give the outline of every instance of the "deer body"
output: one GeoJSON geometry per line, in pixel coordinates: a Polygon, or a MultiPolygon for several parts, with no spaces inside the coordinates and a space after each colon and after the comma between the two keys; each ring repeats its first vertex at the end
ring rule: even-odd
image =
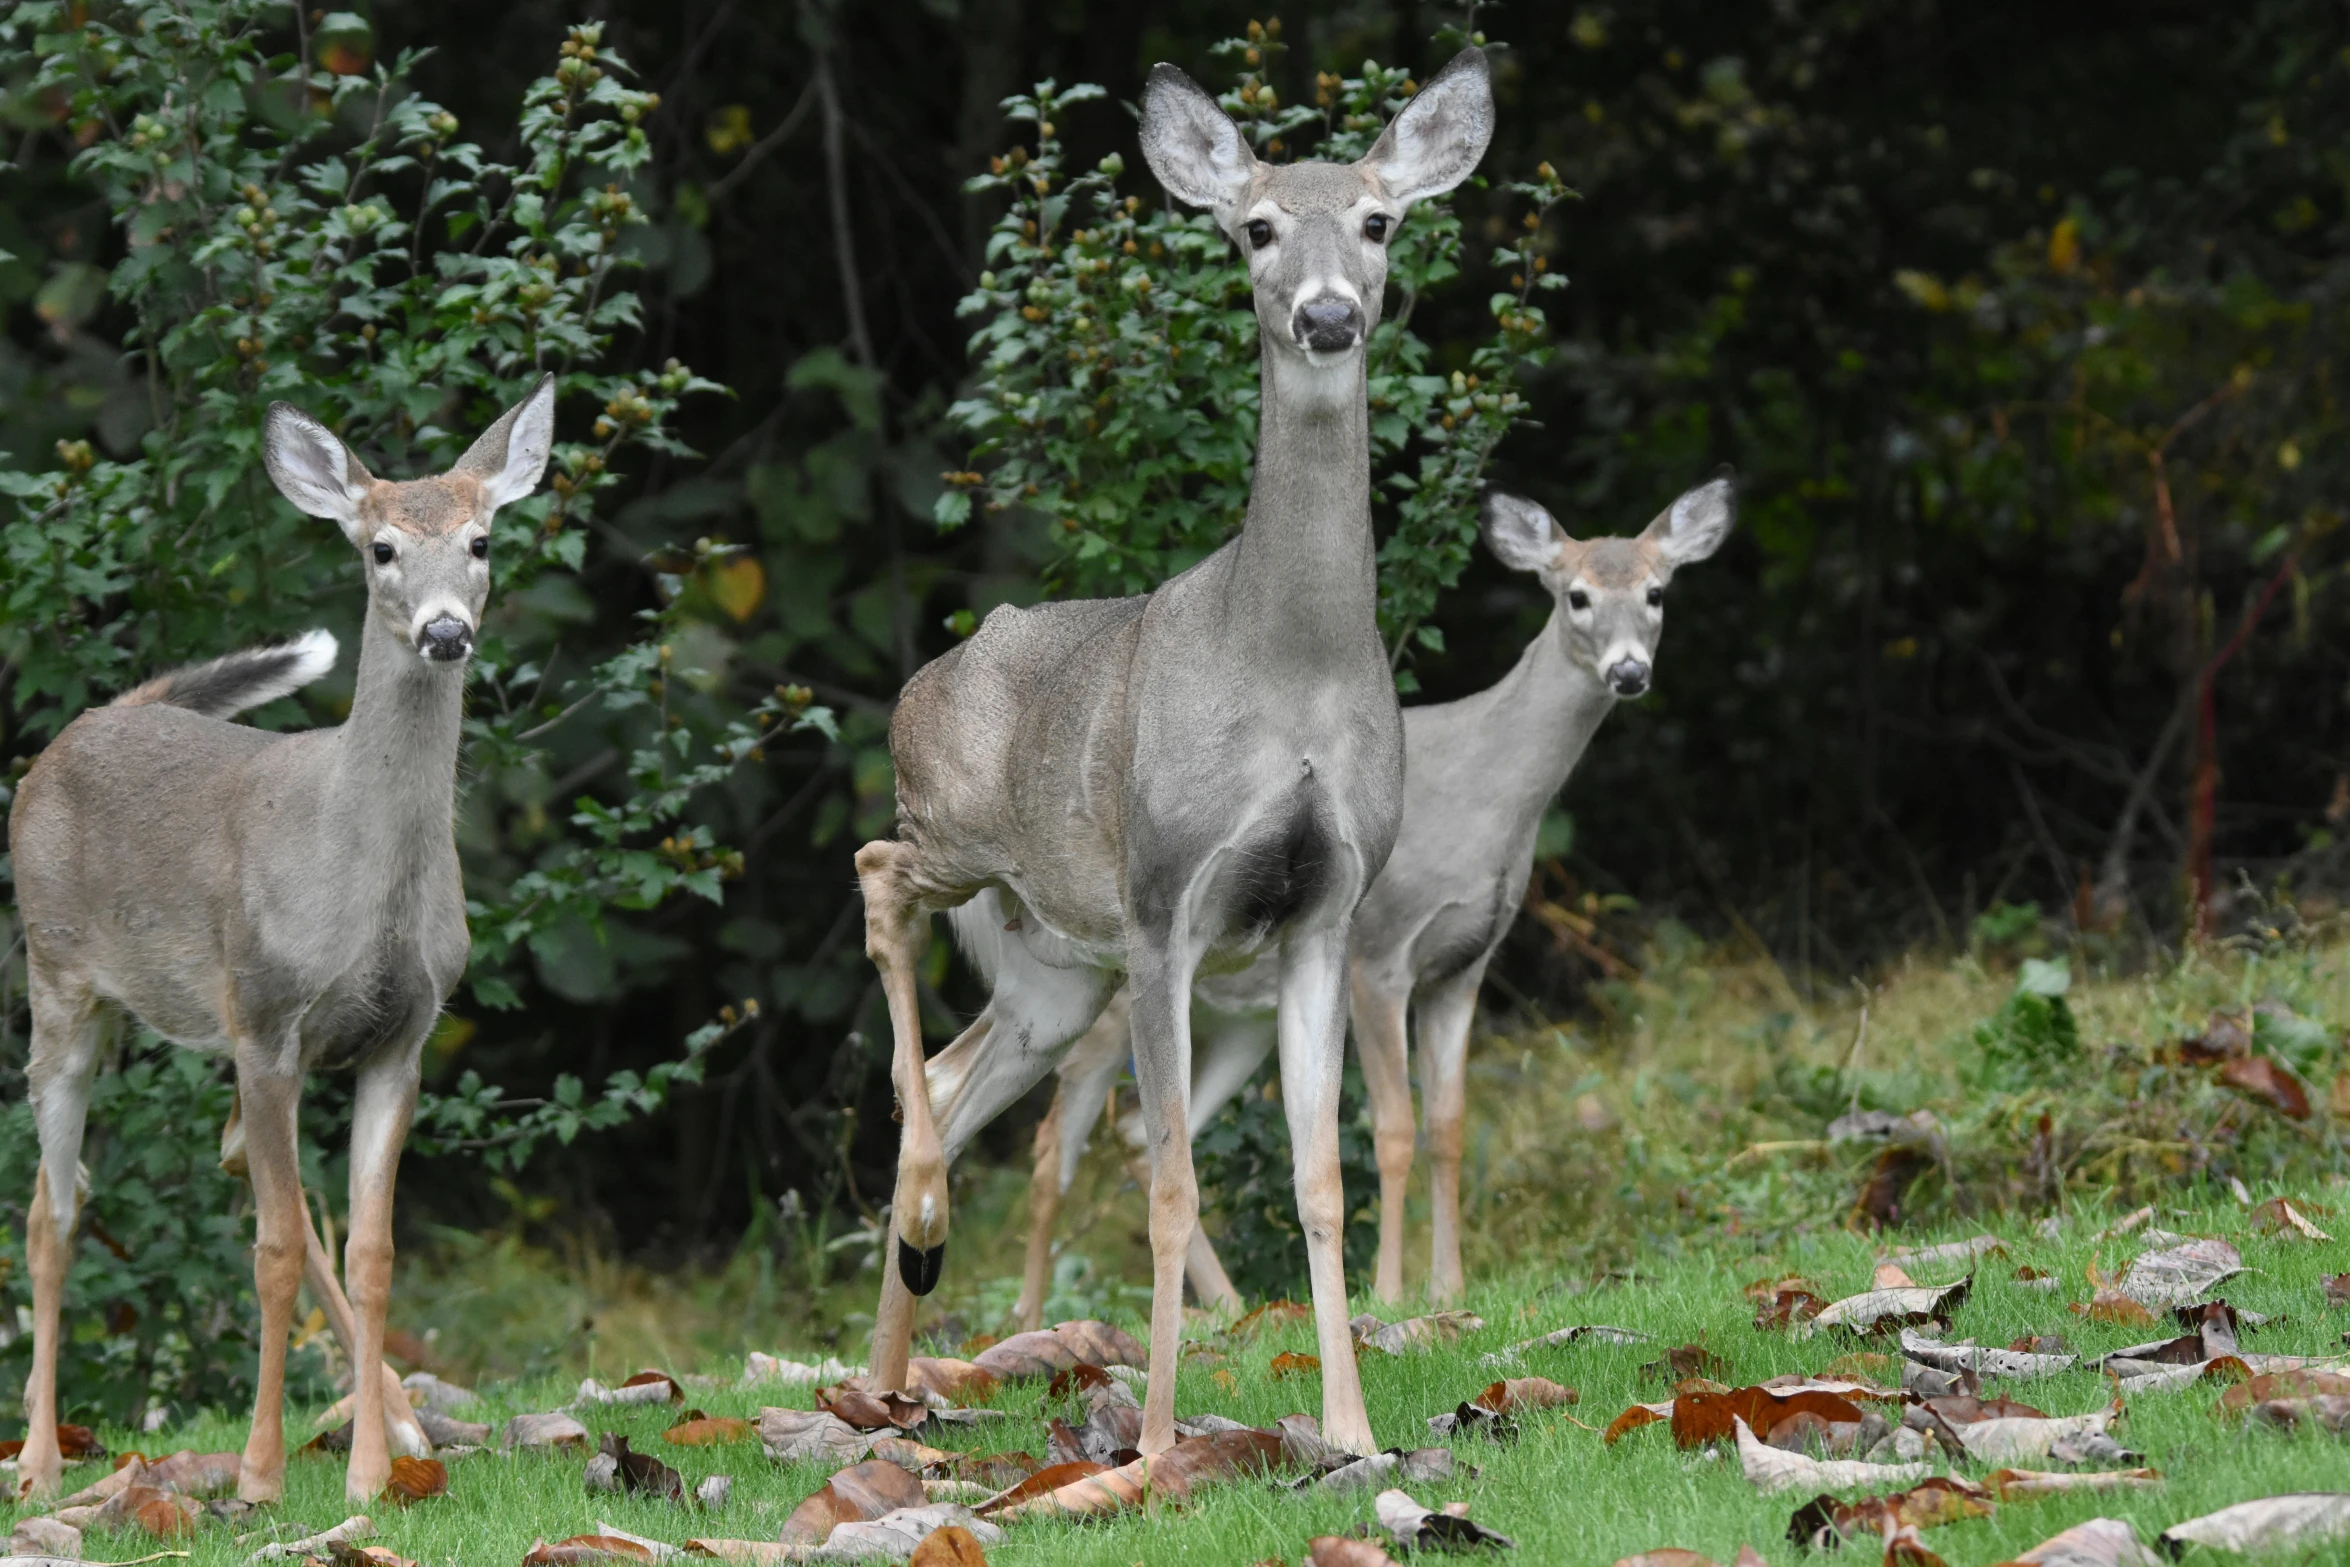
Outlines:
{"type": "MultiPolygon", "coordinates": [[[[1638,538],[1573,541],[1538,507],[1500,495],[1488,502],[1486,541],[1505,563],[1537,574],[1554,595],[1554,615],[1502,681],[1468,698],[1405,710],[1404,810],[1392,852],[1354,912],[1349,953],[1353,1023],[1372,1111],[1382,1193],[1376,1292],[1385,1299],[1402,1294],[1402,1223],[1415,1142],[1407,1064],[1407,1012],[1414,1014],[1422,1055],[1420,1074],[1432,1168],[1433,1252],[1430,1292],[1442,1301],[1460,1297],[1459,1194],[1468,1035],[1484,970],[1525,898],[1540,819],[1617,701],[1646,692],[1661,631],[1663,590],[1676,566],[1710,556],[1732,525],[1730,485],[1718,480],[1682,496],[1638,538]]],[[[1268,1003],[1259,968],[1202,987],[1198,998],[1210,1041],[1195,1070],[1194,1132],[1253,1077],[1266,1049],[1250,1014],[1268,1003]]],[[[1123,1058],[1115,1041],[1090,1037],[1050,1116],[1053,1174],[1048,1200],[1045,1138],[1040,1137],[1031,1224],[1045,1229],[1123,1058]]],[[[1211,1247],[1200,1241],[1191,1251],[1193,1284],[1204,1303],[1231,1297],[1211,1247]]],[[[1032,1233],[1022,1312],[1039,1317],[1050,1243],[1032,1233]]]]}
{"type": "Polygon", "coordinates": [[[176,1043],[234,1060],[245,1162],[255,1191],[262,1362],[239,1493],[258,1502],[283,1492],[282,1362],[310,1227],[298,1177],[295,1123],[303,1074],[340,1068],[356,1072],[347,1275],[354,1316],[355,1426],[347,1494],[372,1500],[388,1472],[380,1357],[391,1262],[390,1213],[396,1163],[416,1098],[422,1043],[470,953],[453,823],[464,667],[488,587],[487,528],[495,508],[534,489],[552,443],[552,380],[493,426],[449,475],[397,485],[374,480],[327,430],[281,403],[269,415],[271,477],[305,511],[340,521],[367,561],[369,598],[350,719],[341,728],[280,736],[225,722],[231,714],[293,690],[332,667],[335,640],[323,632],[171,673],[69,723],[29,771],[10,818],[11,845],[26,932],[33,1041],[29,1078],[43,1155],[28,1235],[35,1289],[35,1354],[22,1485],[36,1495],[57,1485],[55,1378],[66,1249],[78,1210],[78,1161],[91,1085],[105,1033],[126,1012],[176,1043]]]}
{"type": "Polygon", "coordinates": [[[890,1002],[904,1131],[892,1223],[900,1244],[876,1320],[871,1374],[889,1387],[904,1383],[915,1294],[933,1287],[947,1228],[945,1167],[968,1139],[1061,1059],[1125,977],[1149,1158],[1154,1282],[1150,1378],[1140,1448],[1171,1446],[1182,1267],[1198,1217],[1188,1132],[1189,998],[1196,975],[1264,959],[1278,964],[1278,1033],[1324,1364],[1326,1437],[1365,1453],[1375,1450],[1347,1335],[1336,1139],[1345,940],[1352,908],[1390,850],[1401,800],[1402,732],[1376,616],[1364,351],[1385,283],[1385,240],[1409,203],[1465,179],[1491,132],[1484,57],[1472,49],[1427,84],[1361,164],[1261,165],[1215,102],[1170,66],[1156,68],[1144,96],[1143,150],[1173,196],[1209,210],[1249,256],[1259,327],[1263,390],[1258,461],[1241,536],[1145,598],[996,610],[972,638],[909,681],[892,724],[901,835],[860,851],[869,944],[890,1002]],[[946,1051],[924,1063],[912,968],[936,909],[955,909],[957,937],[993,983],[990,1005],[946,1051]]]}

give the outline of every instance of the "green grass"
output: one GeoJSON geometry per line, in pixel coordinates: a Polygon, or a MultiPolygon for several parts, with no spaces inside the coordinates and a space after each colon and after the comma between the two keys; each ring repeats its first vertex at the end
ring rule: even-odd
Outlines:
{"type": "MultiPolygon", "coordinates": [[[[1426,1444],[1425,1418],[1472,1394],[1495,1374],[1476,1363],[1482,1353],[1570,1322],[1601,1321],[1656,1334],[1656,1347],[1579,1345],[1529,1355],[1521,1369],[1571,1383],[1583,1396],[1574,1416],[1600,1426],[1628,1403],[1661,1395],[1636,1369],[1667,1345],[1700,1340],[1733,1363],[1737,1383],[1817,1368],[1855,1345],[1827,1334],[1807,1341],[1755,1331],[1740,1285],[1769,1270],[1801,1270],[1840,1295],[1866,1287],[1876,1248],[1858,1235],[1822,1230],[1765,1254],[1730,1239],[1708,1242],[1629,1278],[1577,1292],[1538,1270],[1487,1284],[1470,1301],[1490,1325],[1458,1344],[1411,1357],[1364,1357],[1364,1379],[1376,1429],[1389,1444],[1426,1444]]],[[[1514,1446],[1464,1441],[1456,1449],[1482,1476],[1421,1491],[1423,1503],[1468,1500],[1474,1517],[1517,1538],[1523,1562],[1606,1564],[1649,1547],[1679,1544],[1727,1561],[1747,1541],[1778,1563],[1796,1559],[1784,1529],[1802,1494],[1762,1498],[1742,1479],[1735,1460],[1678,1453],[1661,1426],[1633,1433],[1612,1450],[1556,1411],[1529,1415],[1514,1446]]],[[[773,1465],[757,1447],[675,1450],[658,1441],[667,1409],[583,1413],[591,1429],[614,1429],[678,1467],[690,1483],[721,1471],[735,1476],[734,1502],[718,1517],[583,1492],[580,1457],[471,1455],[454,1463],[451,1494],[405,1512],[374,1507],[379,1542],[418,1562],[514,1565],[535,1539],[590,1531],[598,1520],[676,1542],[697,1534],[772,1538],[788,1511],[827,1477],[822,1467],[773,1465]]],[[[2214,1417],[2218,1388],[2134,1397],[2117,1435],[2168,1477],[2155,1491],[2014,1502],[1988,1518],[1932,1531],[1929,1542],[1954,1567],[2000,1562],[2078,1520],[2101,1515],[2129,1517],[2147,1539],[2169,1524],[2242,1500],[2286,1491],[2342,1488],[2350,1455],[2340,1438],[2241,1428],[2214,1417]]],[[[1239,1564],[1301,1557],[1307,1538],[1369,1521],[1370,1494],[1301,1496],[1249,1479],[1217,1488],[1187,1507],[1093,1523],[1024,1522],[989,1557],[998,1564],[1239,1564]]],[[[2064,1300],[2087,1298],[2086,1265],[2118,1266],[2135,1246],[2090,1242],[2102,1216],[2081,1211],[2058,1243],[2038,1241],[2026,1225],[1999,1226],[2011,1255],[1987,1264],[1952,1333],[2000,1344],[2026,1332],[2061,1332],[2088,1354],[2155,1334],[2089,1323],[2064,1311],[2064,1300]],[[2027,1261],[2066,1281],[2057,1297],[2018,1289],[2007,1275],[2027,1261]]],[[[2284,1318],[2247,1343],[2261,1352],[2313,1354],[2339,1350],[2347,1313],[2325,1311],[2317,1275],[2344,1267],[2346,1247],[2257,1236],[2234,1202],[2163,1212],[2168,1228],[2233,1238],[2253,1271],[2224,1290],[2240,1306],[2284,1318]]],[[[1312,1350],[1307,1329],[1272,1331],[1234,1353],[1235,1392],[1188,1365],[1179,1384],[1179,1408],[1260,1423],[1319,1404],[1314,1381],[1269,1382],[1264,1366],[1280,1350],[1312,1350]]],[[[994,1401],[1013,1417],[999,1426],[932,1439],[941,1446],[1045,1452],[1038,1385],[1006,1387],[994,1401]]],[[[307,1456],[293,1461],[282,1516],[323,1528],[343,1518],[340,1461],[307,1456]]],[[[2101,1377],[2079,1371],[2011,1389],[2054,1415],[2100,1408],[2110,1396],[2101,1377]]],[[[241,1420],[209,1415],[143,1439],[108,1432],[116,1448],[236,1447],[241,1420]]],[[[551,1378],[486,1387],[496,1418],[562,1404],[572,1385],[551,1378]]],[[[738,1364],[711,1365],[729,1387],[689,1394],[708,1413],[749,1415],[782,1395],[732,1387],[738,1364]]],[[[242,1558],[225,1527],[213,1524],[192,1544],[192,1567],[223,1567],[242,1558]]],[[[143,1555],[141,1539],[91,1537],[92,1560],[143,1555]]]]}

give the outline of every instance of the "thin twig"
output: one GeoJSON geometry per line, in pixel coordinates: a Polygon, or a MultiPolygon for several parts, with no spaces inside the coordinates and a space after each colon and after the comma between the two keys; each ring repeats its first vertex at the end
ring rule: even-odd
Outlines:
{"type": "Polygon", "coordinates": [[[713,207],[736,187],[769,155],[790,138],[817,103],[817,86],[812,81],[802,92],[799,99],[774,130],[747,149],[734,168],[710,187],[704,199],[713,207]]]}

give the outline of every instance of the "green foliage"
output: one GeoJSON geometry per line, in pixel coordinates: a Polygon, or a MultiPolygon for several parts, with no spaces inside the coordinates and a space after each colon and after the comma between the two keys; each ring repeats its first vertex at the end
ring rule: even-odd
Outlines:
{"type": "MultiPolygon", "coordinates": [[[[1216,1249],[1233,1283],[1246,1296],[1259,1300],[1287,1296],[1303,1298],[1307,1291],[1307,1253],[1297,1216],[1296,1175],[1285,1110],[1277,1098],[1255,1088],[1236,1097],[1192,1142],[1200,1187],[1223,1222],[1216,1249]]],[[[1339,1111],[1339,1159],[1347,1202],[1342,1236],[1348,1276],[1364,1278],[1376,1253],[1378,1176],[1374,1145],[1358,1070],[1350,1058],[1342,1083],[1339,1111]]]]}
{"type": "Polygon", "coordinates": [[[2082,1051],[2078,1026],[2065,996],[2071,985],[2070,970],[2063,960],[2027,959],[2022,966],[2015,988],[1997,1013],[1975,1026],[1972,1038],[1980,1054],[1980,1079],[1988,1086],[2003,1088],[2059,1081],[2079,1064],[2082,1051]]]}
{"type": "Polygon", "coordinates": [[[2017,903],[1997,902],[1975,918],[1969,930],[1969,950],[1979,953],[2019,947],[2036,939],[2040,930],[2041,914],[2039,906],[2031,902],[2017,903]]]}
{"type": "MultiPolygon", "coordinates": [[[[1026,509],[1048,522],[1047,588],[1080,597],[1140,594],[1205,556],[1237,530],[1246,508],[1261,379],[1246,262],[1212,219],[1119,193],[1124,161],[1114,152],[1083,173],[1068,170],[1058,120],[1103,90],[1048,82],[1004,102],[1011,120],[1034,126],[1035,149],[1017,145],[966,187],[1010,198],[986,248],[989,268],[962,304],[982,374],[949,418],[972,437],[974,470],[954,474],[933,515],[949,529],[984,510],[1026,509]]],[[[1444,375],[1412,318],[1426,292],[1460,276],[1465,242],[1459,215],[1442,199],[1415,208],[1390,246],[1391,299],[1368,350],[1374,492],[1393,509],[1379,553],[1381,625],[1399,666],[1419,647],[1442,650],[1441,634],[1424,624],[1440,592],[1457,581],[1477,536],[1477,501],[1494,448],[1525,412],[1521,375],[1547,360],[1547,322],[1534,294],[1566,285],[1541,252],[1542,219],[1571,194],[1546,162],[1533,180],[1503,186],[1525,209],[1515,239],[1490,258],[1511,285],[1491,296],[1492,333],[1444,375]]],[[[1278,27],[1216,45],[1241,79],[1219,99],[1263,157],[1276,162],[1309,141],[1317,158],[1359,159],[1416,88],[1407,71],[1366,62],[1357,76],[1322,75],[1315,106],[1282,106],[1265,80],[1264,57],[1279,52],[1278,27]]]]}

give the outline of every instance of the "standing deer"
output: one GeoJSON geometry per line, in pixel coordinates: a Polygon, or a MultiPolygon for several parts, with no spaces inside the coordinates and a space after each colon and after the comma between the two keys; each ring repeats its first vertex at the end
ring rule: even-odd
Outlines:
{"type": "MultiPolygon", "coordinates": [[[[1375,1290],[1382,1299],[1401,1296],[1404,1205],[1415,1145],[1407,1062],[1406,1012],[1415,1000],[1422,1057],[1420,1076],[1432,1162],[1433,1256],[1429,1291],[1441,1303],[1460,1299],[1459,1189],[1467,1039],[1482,973],[1526,895],[1539,820],[1615,703],[1647,692],[1661,635],[1663,594],[1677,568],[1713,555],[1733,525],[1732,484],[1724,477],[1683,494],[1636,538],[1575,541],[1538,505],[1501,494],[1489,496],[1483,526],[1488,547],[1509,567],[1536,574],[1555,599],[1551,621],[1501,682],[1471,698],[1405,710],[1405,810],[1393,852],[1355,912],[1350,949],[1354,1031],[1371,1105],[1382,1198],[1375,1290]]],[[[1055,1103],[1038,1133],[1026,1278],[1018,1310],[1024,1328],[1040,1323],[1054,1214],[1127,1051],[1114,1006],[1064,1066],[1055,1103]]],[[[1208,1020],[1208,1042],[1193,1078],[1193,1134],[1253,1077],[1266,1052],[1261,1016],[1267,984],[1264,963],[1199,987],[1197,1013],[1208,1020]]],[[[1204,1235],[1189,1250],[1191,1281],[1203,1304],[1228,1304],[1237,1298],[1204,1235]]]]}
{"type": "Polygon", "coordinates": [[[1156,66],[1144,91],[1141,145],[1170,195],[1211,212],[1248,258],[1260,339],[1262,408],[1252,493],[1239,537],[1146,597],[996,609],[970,639],[915,674],[891,722],[900,834],[859,851],[868,950],[884,980],[904,1124],[892,1222],[899,1244],[877,1314],[870,1369],[877,1384],[904,1385],[915,1297],[935,1287],[948,1228],[947,1164],[974,1134],[1052,1068],[1125,975],[1151,1169],[1152,1333],[1141,1451],[1172,1446],[1183,1261],[1198,1215],[1185,1108],[1191,1074],[1188,1005],[1194,976],[1270,954],[1278,965],[1278,1040],[1324,1370],[1324,1436],[1359,1453],[1376,1451],[1348,1336],[1336,1113],[1344,1040],[1344,963],[1351,910],[1390,852],[1402,800],[1402,727],[1375,615],[1376,585],[1370,517],[1366,349],[1381,307],[1388,241],[1410,205],[1465,180],[1490,139],[1492,111],[1485,57],[1471,48],[1425,85],[1357,164],[1264,165],[1208,94],[1171,65],[1156,66]],[[992,979],[990,1004],[947,1050],[925,1066],[915,983],[931,912],[952,908],[958,941],[992,979]]]}
{"type": "Polygon", "coordinates": [[[61,1476],[55,1388],[62,1294],[79,1202],[78,1158],[101,1041],[125,1012],[176,1043],[234,1060],[246,1167],[256,1198],[261,1367],[238,1493],[249,1502],[278,1500],[284,1483],[283,1384],[289,1325],[310,1231],[296,1158],[298,1092],[308,1071],[355,1070],[346,1278],[354,1315],[355,1427],[345,1490],[352,1501],[372,1500],[389,1474],[381,1354],[393,1254],[391,1215],[397,1162],[416,1102],[422,1044],[470,953],[452,819],[465,670],[490,584],[489,527],[495,510],[535,490],[552,448],[554,392],[551,376],[489,428],[446,475],[400,483],[375,480],[330,430],[284,402],[268,410],[264,459],[276,487],[307,514],[337,521],[360,555],[369,596],[350,717],[340,728],[279,735],[224,720],[315,680],[332,666],[337,644],[325,631],[171,672],[73,720],[42,754],[21,785],[9,830],[26,943],[33,1033],[29,1078],[42,1155],[28,1227],[36,1336],[20,1487],[29,1496],[53,1492],[61,1476]]]}

